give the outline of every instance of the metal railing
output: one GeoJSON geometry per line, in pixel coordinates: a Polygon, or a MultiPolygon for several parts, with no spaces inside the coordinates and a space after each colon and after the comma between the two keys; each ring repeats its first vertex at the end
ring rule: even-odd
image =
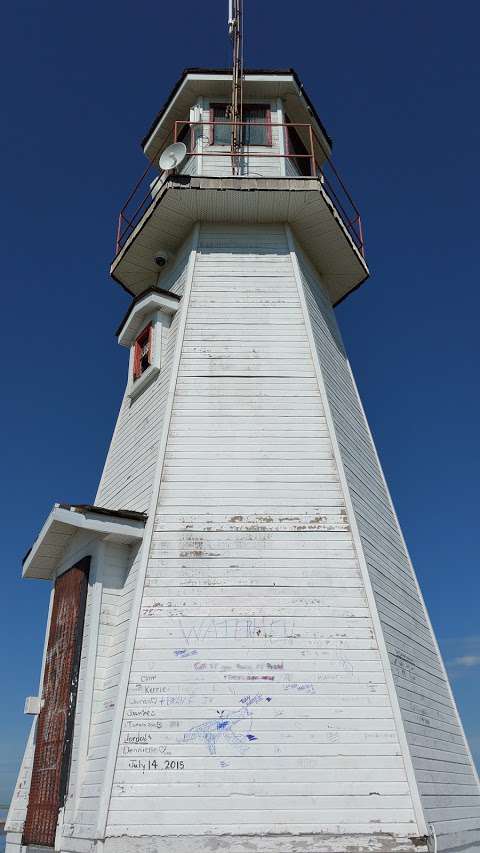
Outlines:
{"type": "MultiPolygon", "coordinates": [[[[187,156],[176,173],[193,174],[215,177],[235,176],[244,177],[269,177],[283,179],[291,177],[320,179],[323,190],[335,208],[356,247],[364,256],[364,241],[360,213],[338,172],[313,128],[310,124],[263,122],[241,122],[235,123],[240,129],[241,149],[233,151],[230,144],[217,141],[215,131],[224,126],[232,128],[234,123],[226,121],[176,121],[171,137],[164,147],[174,142],[183,141],[187,148],[187,156]],[[251,142],[249,138],[257,132],[259,128],[265,128],[262,142],[251,142]],[[263,165],[269,160],[276,164],[274,168],[262,173],[263,165]],[[210,158],[221,159],[223,165],[210,167],[210,158]]],[[[138,180],[119,214],[115,250],[117,256],[172,171],[160,170],[157,153],[138,180]]]]}

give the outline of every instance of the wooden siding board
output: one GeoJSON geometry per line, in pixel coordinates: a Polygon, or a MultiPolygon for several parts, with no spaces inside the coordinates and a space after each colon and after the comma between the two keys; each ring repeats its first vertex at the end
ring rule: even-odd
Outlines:
{"type": "Polygon", "coordinates": [[[441,833],[455,832],[457,818],[472,819],[468,825],[480,829],[480,803],[477,797],[459,794],[457,788],[449,788],[450,774],[446,781],[442,767],[460,768],[470,790],[480,793],[456,711],[452,703],[444,672],[418,592],[396,519],[394,515],[351,377],[347,360],[331,307],[320,282],[306,258],[300,253],[300,266],[319,359],[323,367],[331,407],[363,547],[391,660],[392,670],[426,818],[436,823],[441,833]],[[452,807],[439,811],[430,793],[432,784],[437,778],[443,782],[443,790],[452,807]],[[422,772],[422,768],[428,768],[427,778],[422,772]]]}
{"type": "Polygon", "coordinates": [[[24,826],[27,809],[33,763],[35,744],[35,734],[37,722],[36,716],[32,722],[23,758],[21,764],[11,801],[5,824],[5,831],[10,834],[15,832],[22,833],[24,826]]]}

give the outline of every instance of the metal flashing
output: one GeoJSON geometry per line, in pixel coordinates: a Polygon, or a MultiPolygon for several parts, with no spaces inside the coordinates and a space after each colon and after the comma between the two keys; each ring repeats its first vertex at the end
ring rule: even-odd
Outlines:
{"type": "Polygon", "coordinates": [[[118,509],[116,510],[97,506],[90,504],[77,504],[59,503],[55,505],[75,512],[88,512],[122,518],[142,521],[146,521],[147,517],[145,513],[124,509],[118,509]]]}

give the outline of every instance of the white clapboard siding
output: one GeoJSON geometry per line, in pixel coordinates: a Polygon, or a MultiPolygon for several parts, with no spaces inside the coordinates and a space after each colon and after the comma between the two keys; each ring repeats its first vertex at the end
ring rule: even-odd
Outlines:
{"type": "Polygon", "coordinates": [[[11,800],[5,824],[5,832],[12,833],[22,833],[26,816],[28,803],[28,799],[30,788],[35,746],[35,734],[37,719],[34,716],[31,727],[24,754],[11,800]]]}
{"type": "Polygon", "coordinates": [[[385,486],[374,448],[356,391],[332,308],[319,279],[306,257],[299,253],[300,268],[313,332],[364,552],[371,578],[412,757],[426,818],[436,824],[437,833],[457,833],[459,821],[472,820],[471,828],[480,828],[480,792],[439,656],[418,590],[401,534],[385,486]],[[455,785],[456,775],[461,773],[466,783],[464,788],[455,785]],[[422,767],[429,771],[426,775],[419,772],[422,767]],[[444,764],[454,772],[441,769],[444,764]]]}
{"type": "MultiPolygon", "coordinates": [[[[167,333],[162,335],[161,373],[132,401],[125,393],[118,417],[116,426],[95,500],[96,504],[107,508],[146,511],[149,505],[155,464],[158,452],[158,444],[163,422],[163,413],[169,385],[171,363],[175,346],[178,312],[173,318],[167,333]]],[[[183,293],[189,245],[185,244],[179,251],[171,266],[164,271],[159,282],[160,286],[179,295],[183,293]]]]}
{"type": "MultiPolygon", "coordinates": [[[[158,502],[139,617],[107,823],[108,835],[139,832],[162,835],[222,832],[389,832],[414,835],[418,829],[391,701],[370,614],[309,344],[296,282],[283,226],[240,228],[226,225],[201,228],[158,502]]],[[[95,750],[105,747],[105,727],[99,727],[95,750]]],[[[95,799],[94,779],[84,791],[95,799]]]]}
{"type": "Polygon", "coordinates": [[[96,676],[94,684],[91,713],[81,724],[88,727],[86,751],[76,776],[70,775],[69,796],[75,803],[75,811],[66,808],[65,821],[71,827],[79,827],[79,814],[83,814],[82,825],[86,826],[87,816],[91,822],[89,826],[94,827],[98,818],[98,808],[101,782],[104,774],[122,663],[125,650],[125,627],[128,623],[135,588],[138,556],[138,546],[129,547],[107,542],[102,550],[99,571],[101,582],[101,602],[95,659],[89,661],[89,666],[95,669],[96,676]],[[98,788],[93,796],[91,788],[95,783],[98,788]]]}
{"type": "MultiPolygon", "coordinates": [[[[163,339],[161,375],[132,402],[123,402],[96,499],[104,507],[146,510],[156,501],[145,579],[140,568],[141,548],[107,541],[97,544],[81,531],[73,538],[66,560],[94,551],[95,570],[87,601],[71,768],[63,829],[65,850],[88,853],[105,816],[108,850],[121,853],[126,836],[171,836],[192,835],[191,850],[205,850],[213,836],[328,834],[375,847],[377,833],[391,833],[392,849],[411,850],[411,839],[425,833],[419,798],[426,820],[435,823],[440,851],[475,848],[475,831],[480,828],[479,790],[457,714],[360,405],[331,306],[315,271],[299,250],[294,264],[284,226],[203,225],[200,230],[190,293],[163,339]],[[158,493],[151,495],[169,392],[175,388],[158,493]],[[177,376],[170,375],[178,344],[182,344],[177,376]],[[118,686],[125,675],[129,679],[125,699],[118,686]],[[389,664],[402,715],[393,699],[389,664]],[[322,377],[313,357],[310,323],[322,377]],[[354,505],[355,530],[350,529],[350,502],[354,505]],[[374,592],[365,584],[365,559],[374,592]],[[111,779],[110,759],[119,745],[111,779]]],[[[32,754],[31,741],[25,755],[10,816],[12,832],[22,833],[32,754]]],[[[185,244],[158,284],[182,295],[186,277],[189,244],[185,244]]],[[[284,849],[295,850],[295,838],[284,849]]]]}
{"type": "MultiPolygon", "coordinates": [[[[198,158],[194,154],[186,159],[179,170],[180,174],[192,175],[196,175],[198,172],[198,158]]],[[[190,147],[189,145],[189,150],[191,150],[190,147]]]]}

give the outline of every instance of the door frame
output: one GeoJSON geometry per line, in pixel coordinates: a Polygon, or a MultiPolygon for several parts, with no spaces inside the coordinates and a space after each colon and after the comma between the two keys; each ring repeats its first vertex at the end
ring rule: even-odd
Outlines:
{"type": "MultiPolygon", "coordinates": [[[[75,615],[75,626],[73,638],[73,653],[70,667],[69,680],[69,695],[61,751],[61,756],[57,766],[59,770],[56,795],[57,803],[57,820],[56,825],[58,829],[58,816],[63,808],[67,794],[71,766],[77,696],[82,653],[85,617],[89,586],[89,580],[91,561],[91,556],[87,555],[74,562],[65,570],[58,573],[55,580],[50,616],[47,632],[44,656],[46,662],[50,645],[52,626],[51,618],[55,607],[56,583],[72,569],[77,569],[83,572],[84,578],[80,592],[77,611],[75,615]]],[[[22,844],[30,844],[50,847],[43,841],[28,841],[30,832],[35,833],[27,825],[28,813],[30,806],[30,795],[29,797],[26,817],[22,835],[22,844]]],[[[37,751],[37,740],[39,733],[39,725],[43,708],[37,719],[32,770],[34,773],[37,751]]],[[[47,672],[48,663],[44,664],[40,696],[44,699],[45,679],[47,672]]],[[[32,804],[32,810],[36,807],[32,804]]],[[[38,805],[43,801],[39,800],[38,805]]]]}
{"type": "Polygon", "coordinates": [[[75,636],[75,648],[71,672],[71,688],[70,701],[65,728],[64,745],[61,765],[59,789],[59,809],[63,808],[67,796],[72,757],[74,729],[78,688],[83,642],[84,627],[89,584],[89,578],[91,566],[91,556],[86,556],[69,568],[78,568],[84,571],[86,581],[79,608],[75,636]]]}

